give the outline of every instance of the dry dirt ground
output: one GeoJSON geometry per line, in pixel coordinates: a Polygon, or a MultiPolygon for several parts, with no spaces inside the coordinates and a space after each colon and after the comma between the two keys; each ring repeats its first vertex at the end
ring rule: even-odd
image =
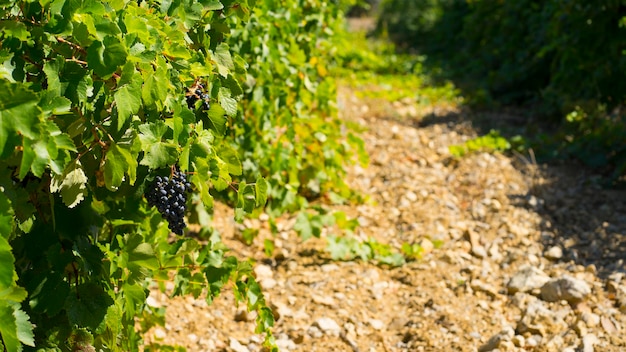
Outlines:
{"type": "MultiPolygon", "coordinates": [[[[323,238],[302,242],[292,230],[293,220],[282,219],[273,259],[263,255],[262,239],[268,237],[268,223],[252,220],[245,225],[261,228],[261,234],[252,246],[244,246],[238,238],[241,228],[230,220],[232,216],[225,207],[217,208],[215,226],[236,255],[256,259],[255,272],[278,319],[273,332],[282,351],[626,351],[626,193],[601,188],[594,176],[576,165],[540,166],[522,156],[476,153],[457,160],[450,156],[448,146],[461,143],[477,135],[470,115],[445,108],[422,111],[403,104],[370,101],[366,104],[345,90],[339,103],[343,117],[364,126],[363,138],[371,159],[369,167],[349,169],[349,184],[372,199],[366,204],[344,209],[361,223],[356,235],[362,238],[372,237],[398,248],[405,242],[422,244],[424,258],[394,269],[359,261],[339,262],[328,259],[323,238]],[[442,248],[432,248],[441,240],[442,248]]],[[[168,307],[166,327],[150,331],[148,340],[183,346],[189,351],[259,351],[263,337],[254,334],[254,316],[235,306],[232,293],[228,289],[210,306],[192,298],[171,298],[153,290],[149,304],[168,307]]]]}

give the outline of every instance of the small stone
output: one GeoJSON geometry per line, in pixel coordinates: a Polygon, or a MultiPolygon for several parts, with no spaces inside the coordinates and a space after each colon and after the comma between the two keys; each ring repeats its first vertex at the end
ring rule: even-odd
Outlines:
{"type": "Polygon", "coordinates": [[[596,314],[589,312],[585,312],[581,314],[581,319],[586,323],[587,327],[591,328],[599,325],[600,323],[600,316],[596,314]]]}
{"type": "Polygon", "coordinates": [[[430,240],[425,238],[419,243],[422,250],[422,252],[424,255],[429,253],[433,251],[434,249],[434,245],[430,240]]]}
{"type": "Polygon", "coordinates": [[[560,246],[553,246],[546,251],[544,255],[547,258],[553,260],[558,260],[562,258],[563,256],[563,252],[560,246]]]}
{"type": "Polygon", "coordinates": [[[476,246],[472,246],[472,250],[471,251],[472,255],[473,255],[478,258],[484,258],[487,256],[487,252],[485,248],[482,246],[478,245],[476,246]]]}
{"type": "Polygon", "coordinates": [[[584,322],[582,321],[577,321],[574,326],[573,328],[580,337],[585,336],[587,333],[587,328],[584,322]]]}
{"type": "Polygon", "coordinates": [[[270,266],[262,264],[258,264],[254,269],[255,274],[258,279],[265,278],[269,278],[273,277],[273,271],[270,266]]]}
{"type": "Polygon", "coordinates": [[[607,317],[606,316],[602,316],[600,320],[602,326],[605,331],[609,334],[613,334],[617,332],[618,330],[614,323],[607,317]]]}
{"type": "Polygon", "coordinates": [[[567,328],[567,324],[561,319],[552,310],[548,308],[546,303],[539,300],[528,303],[521,319],[517,323],[516,331],[520,334],[524,334],[528,333],[540,336],[546,336],[550,333],[555,333],[564,329],[567,328]]]}
{"type": "Polygon", "coordinates": [[[277,285],[277,281],[274,279],[270,277],[268,277],[261,279],[259,282],[259,284],[263,289],[268,290],[276,286],[277,285]]]}
{"type": "Polygon", "coordinates": [[[369,321],[369,325],[375,330],[381,330],[383,329],[385,325],[383,321],[376,319],[370,319],[369,321]]]}
{"type": "Polygon", "coordinates": [[[582,300],[592,292],[588,284],[584,281],[575,278],[565,274],[563,277],[551,280],[544,284],[541,288],[541,296],[543,300],[550,302],[554,302],[562,300],[566,300],[570,303],[575,303],[582,300]]]}
{"type": "Polygon", "coordinates": [[[292,340],[286,337],[281,338],[275,340],[276,344],[279,349],[279,351],[285,351],[294,350],[297,348],[296,343],[292,340]]]}
{"type": "Polygon", "coordinates": [[[469,333],[469,336],[477,340],[480,340],[482,336],[481,334],[476,331],[474,331],[469,333]]]}
{"type": "Polygon", "coordinates": [[[230,339],[229,346],[234,352],[249,352],[248,348],[243,345],[236,339],[231,337],[230,339]]]}
{"type": "Polygon", "coordinates": [[[498,294],[496,288],[491,285],[490,285],[479,280],[476,279],[471,281],[471,285],[470,286],[474,291],[478,291],[483,292],[487,294],[492,297],[496,297],[498,294]]]}
{"type": "Polygon", "coordinates": [[[164,330],[160,328],[156,328],[154,331],[154,337],[159,340],[160,340],[164,339],[167,335],[165,331],[164,330]]]}
{"type": "Polygon", "coordinates": [[[593,334],[586,334],[582,339],[582,352],[594,352],[594,345],[598,343],[598,338],[593,334]]]}
{"type": "Polygon", "coordinates": [[[310,336],[314,338],[319,338],[323,336],[323,332],[316,326],[313,325],[308,328],[307,333],[310,336]]]}
{"type": "Polygon", "coordinates": [[[322,271],[327,273],[330,272],[335,271],[339,269],[339,267],[337,264],[331,263],[329,264],[325,264],[321,266],[322,271]]]}
{"type": "Polygon", "coordinates": [[[154,298],[152,294],[148,296],[146,300],[146,304],[152,307],[158,308],[161,307],[161,304],[154,298]]]}
{"type": "Polygon", "coordinates": [[[526,339],[527,346],[534,347],[539,346],[543,338],[542,337],[541,335],[533,335],[529,337],[526,339]]]}
{"type": "Polygon", "coordinates": [[[332,297],[328,296],[313,295],[312,298],[314,302],[318,304],[327,306],[332,308],[336,306],[336,302],[335,301],[332,297]]]}
{"type": "Polygon", "coordinates": [[[524,337],[521,335],[515,335],[512,339],[513,344],[517,347],[521,347],[520,348],[524,347],[526,342],[524,337]]]}
{"type": "Polygon", "coordinates": [[[538,268],[528,265],[524,265],[512,276],[507,285],[507,288],[510,293],[523,292],[531,291],[531,290],[542,287],[544,284],[550,280],[550,277],[538,268]]]}
{"type": "Polygon", "coordinates": [[[333,319],[326,317],[322,317],[315,321],[314,326],[317,326],[319,329],[327,334],[332,335],[338,335],[341,331],[341,327],[333,319]]]}

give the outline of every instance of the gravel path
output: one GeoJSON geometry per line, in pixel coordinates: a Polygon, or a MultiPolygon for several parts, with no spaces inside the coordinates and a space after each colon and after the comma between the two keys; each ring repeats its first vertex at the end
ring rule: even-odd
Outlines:
{"type": "MultiPolygon", "coordinates": [[[[297,351],[626,351],[626,193],[598,187],[592,175],[573,165],[544,167],[526,163],[523,158],[479,153],[456,160],[449,155],[448,147],[476,136],[470,118],[447,109],[433,110],[427,119],[401,118],[397,115],[417,113],[414,107],[373,102],[365,104],[345,91],[340,102],[343,117],[365,126],[364,139],[372,160],[370,167],[350,170],[349,184],[371,197],[371,202],[343,210],[360,221],[357,237],[371,237],[398,248],[405,242],[422,244],[424,258],[397,268],[385,268],[362,262],[333,262],[323,250],[325,241],[315,239],[302,243],[292,231],[293,219],[280,220],[274,259],[263,256],[262,240],[269,237],[269,225],[262,221],[246,221],[246,226],[260,228],[260,235],[252,246],[244,246],[236,239],[241,228],[230,221],[232,214],[223,206],[216,209],[216,227],[237,255],[256,258],[255,272],[278,319],[274,331],[282,351],[297,351]],[[435,250],[432,242],[444,244],[435,250]]],[[[190,351],[259,351],[262,337],[254,334],[254,316],[235,306],[232,294],[227,290],[209,308],[202,299],[172,298],[153,290],[150,305],[168,307],[166,328],[155,328],[149,332],[149,341],[182,345],[190,351]]]]}

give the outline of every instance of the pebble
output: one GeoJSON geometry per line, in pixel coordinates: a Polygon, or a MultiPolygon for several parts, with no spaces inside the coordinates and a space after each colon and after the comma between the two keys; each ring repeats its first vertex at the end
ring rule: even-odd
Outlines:
{"type": "Polygon", "coordinates": [[[598,338],[593,334],[588,334],[583,337],[582,342],[582,352],[594,352],[594,345],[598,343],[598,338]]]}
{"type": "Polygon", "coordinates": [[[575,303],[582,300],[592,292],[588,284],[584,281],[568,275],[565,275],[560,278],[550,280],[541,287],[541,298],[546,301],[550,302],[554,302],[562,300],[565,300],[570,303],[575,303]]]}
{"type": "Polygon", "coordinates": [[[279,351],[283,351],[287,350],[287,351],[291,350],[295,350],[297,348],[296,343],[292,340],[286,337],[280,337],[282,338],[276,339],[276,344],[279,349],[279,351]]]}
{"type": "Polygon", "coordinates": [[[270,278],[274,276],[273,271],[271,267],[267,265],[263,264],[257,264],[257,265],[254,269],[254,271],[258,279],[266,278],[270,278]]]}
{"type": "Polygon", "coordinates": [[[585,312],[581,314],[581,319],[586,323],[587,327],[594,327],[599,325],[600,323],[600,316],[596,314],[589,312],[585,312]]]}
{"type": "Polygon", "coordinates": [[[508,293],[525,292],[530,291],[534,289],[540,288],[550,280],[549,276],[539,269],[533,266],[528,265],[524,265],[513,275],[507,284],[508,293]]]}
{"type": "Polygon", "coordinates": [[[337,336],[341,332],[341,328],[336,321],[331,318],[326,317],[322,317],[322,318],[317,319],[314,324],[314,326],[318,327],[319,329],[329,335],[337,336]]]}
{"type": "Polygon", "coordinates": [[[560,246],[554,246],[552,247],[551,247],[545,252],[544,256],[548,259],[554,260],[558,260],[562,258],[563,256],[563,252],[560,246]]]}
{"type": "Polygon", "coordinates": [[[520,348],[524,347],[526,342],[524,336],[520,335],[515,335],[512,339],[513,344],[517,347],[521,347],[520,348]]]}
{"type": "Polygon", "coordinates": [[[231,337],[230,339],[229,346],[234,352],[249,352],[248,348],[240,343],[237,339],[231,337]]]}
{"type": "Polygon", "coordinates": [[[368,322],[371,327],[375,330],[381,330],[383,329],[385,325],[383,321],[376,319],[370,319],[368,322]]]}
{"type": "Polygon", "coordinates": [[[164,339],[167,335],[165,331],[161,328],[156,328],[154,331],[154,336],[155,338],[160,340],[164,339]]]}

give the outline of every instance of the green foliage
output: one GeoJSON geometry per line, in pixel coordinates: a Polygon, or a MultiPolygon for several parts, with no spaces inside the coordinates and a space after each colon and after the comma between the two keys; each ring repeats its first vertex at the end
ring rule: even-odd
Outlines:
{"type": "Polygon", "coordinates": [[[337,6],[326,0],[299,0],[280,2],[264,0],[259,2],[245,21],[235,17],[228,18],[237,29],[228,40],[230,47],[241,55],[242,59],[233,61],[236,67],[248,64],[244,83],[241,87],[242,103],[229,133],[242,161],[244,178],[261,174],[268,182],[268,197],[267,210],[273,215],[286,211],[296,211],[306,208],[309,201],[331,193],[338,199],[349,199],[354,196],[344,181],[346,165],[354,162],[367,163],[367,158],[361,139],[337,117],[334,101],[336,96],[335,80],[328,72],[336,64],[334,57],[339,49],[332,36],[343,29],[342,10],[350,1],[339,1],[337,6]]]}
{"type": "Polygon", "coordinates": [[[378,25],[379,34],[387,30],[390,37],[427,55],[431,64],[441,65],[447,77],[453,77],[460,86],[470,91],[483,89],[498,102],[507,104],[534,101],[541,102],[544,113],[565,113],[584,101],[592,100],[613,106],[621,103],[626,95],[626,85],[623,77],[626,71],[626,59],[623,55],[621,45],[626,37],[626,31],[622,25],[623,5],[618,1],[537,1],[532,0],[516,1],[423,0],[419,1],[386,0],[383,4],[378,25]]]}
{"type": "Polygon", "coordinates": [[[532,108],[534,116],[548,117],[561,123],[548,134],[531,134],[525,145],[534,149],[540,159],[574,157],[593,167],[604,169],[614,181],[626,172],[626,160],[622,141],[626,138],[623,121],[619,109],[626,99],[626,57],[622,49],[626,36],[624,3],[619,1],[537,1],[533,0],[513,1],[422,0],[418,1],[385,0],[380,11],[377,32],[381,35],[387,35],[403,48],[417,51],[427,57],[423,64],[444,78],[453,80],[456,86],[462,89],[469,104],[478,107],[520,104],[532,108]]]}
{"type": "Polygon", "coordinates": [[[462,157],[468,153],[481,152],[487,152],[506,151],[510,149],[511,145],[508,140],[500,135],[498,131],[492,129],[488,134],[468,140],[462,145],[453,145],[449,146],[449,150],[452,156],[457,157],[462,157]]]}
{"type": "Polygon", "coordinates": [[[368,261],[372,260],[377,263],[392,266],[400,266],[405,263],[405,259],[402,254],[393,249],[390,245],[381,243],[370,237],[367,241],[360,241],[356,238],[352,236],[329,236],[327,250],[333,260],[349,260],[360,259],[364,261],[368,261]]]}
{"type": "Polygon", "coordinates": [[[539,133],[526,139],[523,144],[524,148],[533,150],[539,163],[554,159],[577,159],[586,165],[599,171],[606,177],[605,181],[610,184],[624,183],[623,176],[626,172],[626,117],[618,110],[611,113],[607,112],[605,107],[600,106],[593,108],[587,108],[578,107],[567,115],[564,122],[556,131],[548,133],[539,133]]]}
{"type": "Polygon", "coordinates": [[[338,59],[339,65],[335,70],[342,83],[352,88],[356,96],[370,100],[384,100],[390,102],[400,101],[404,102],[409,101],[420,107],[426,108],[435,105],[444,105],[455,106],[462,102],[459,90],[450,82],[437,83],[424,69],[424,63],[425,57],[408,54],[398,54],[394,45],[386,41],[369,38],[362,31],[353,33],[346,33],[340,37],[343,50],[339,51],[338,59]]]}
{"type": "MultiPolygon", "coordinates": [[[[267,204],[273,212],[305,208],[309,199],[330,193],[336,200],[352,197],[343,180],[344,167],[357,153],[361,162],[367,161],[361,140],[337,118],[334,104],[334,79],[328,74],[336,48],[330,36],[339,29],[342,4],[314,1],[260,1],[254,8],[246,1],[164,2],[76,1],[30,2],[10,0],[2,4],[0,67],[0,300],[0,333],[5,351],[20,351],[24,345],[47,349],[70,350],[91,347],[101,350],[136,350],[141,343],[140,317],[152,319],[145,301],[151,284],[174,278],[174,295],[205,295],[210,304],[230,281],[237,299],[257,313],[257,332],[266,334],[266,348],[275,349],[271,332],[273,318],[248,263],[231,256],[215,235],[206,244],[190,238],[172,236],[160,215],[147,205],[142,193],[157,175],[166,176],[177,167],[188,174],[194,190],[189,216],[205,220],[217,194],[234,206],[237,220],[267,204]],[[186,99],[200,84],[209,97],[208,111],[199,104],[188,106],[186,99]]],[[[305,213],[301,232],[315,235],[319,216],[305,213]]],[[[155,318],[141,326],[159,323],[155,318]]]]}

